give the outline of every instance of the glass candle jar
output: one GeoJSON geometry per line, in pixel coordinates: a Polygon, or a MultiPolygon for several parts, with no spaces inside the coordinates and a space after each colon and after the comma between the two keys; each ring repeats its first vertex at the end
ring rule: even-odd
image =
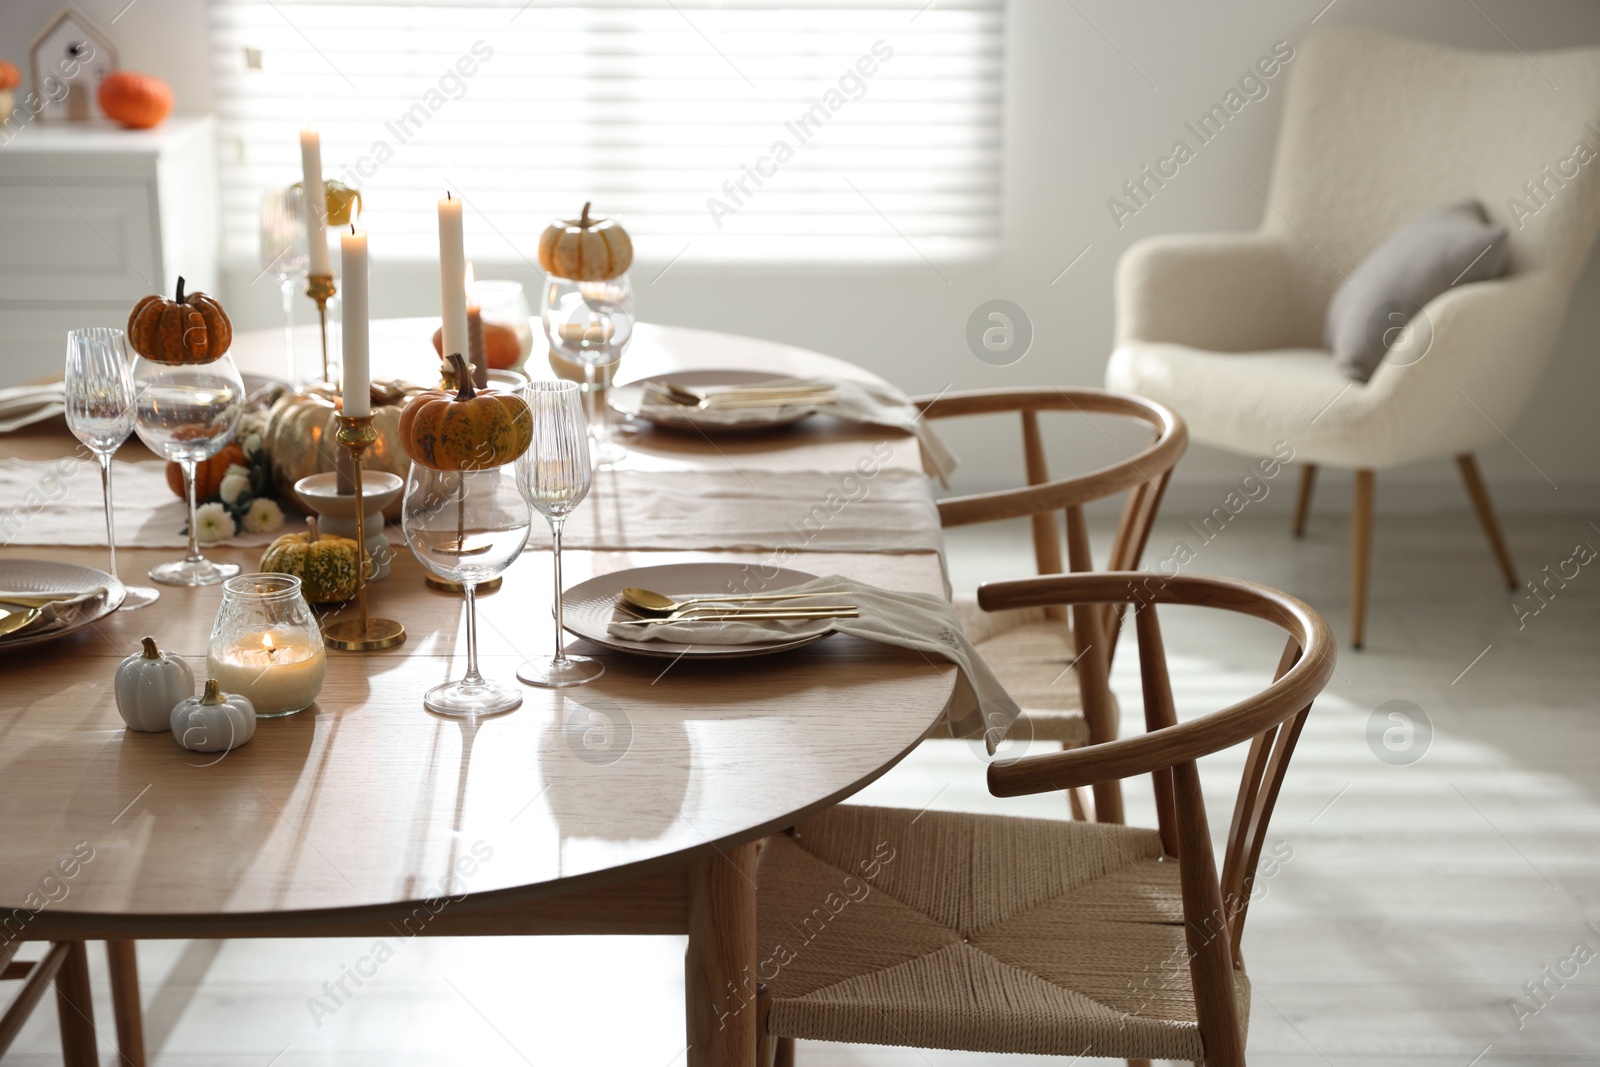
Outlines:
{"type": "Polygon", "coordinates": [[[252,701],[259,718],[282,717],[303,710],[315,700],[326,676],[326,653],[319,627],[301,592],[301,579],[287,574],[255,573],[236,576],[223,583],[223,599],[211,634],[207,658],[208,677],[218,681],[223,692],[243,695],[252,701]]]}
{"type": "Polygon", "coordinates": [[[492,348],[489,354],[489,369],[521,370],[533,350],[532,312],[523,287],[519,282],[507,280],[481,279],[469,284],[469,302],[479,307],[483,323],[503,326],[511,330],[516,339],[518,354],[513,361],[507,362],[504,354],[492,348]]]}

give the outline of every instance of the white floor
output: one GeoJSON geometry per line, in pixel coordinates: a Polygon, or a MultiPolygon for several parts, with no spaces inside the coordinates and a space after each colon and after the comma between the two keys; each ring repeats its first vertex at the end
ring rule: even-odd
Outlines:
{"type": "MultiPolygon", "coordinates": [[[[1600,660],[1600,565],[1587,565],[1521,627],[1471,516],[1464,515],[1379,520],[1367,652],[1344,651],[1337,677],[1306,728],[1271,830],[1284,862],[1250,912],[1245,951],[1255,988],[1249,1043],[1252,1064],[1542,1065],[1600,1064],[1600,660]],[[1381,760],[1367,741],[1369,723],[1389,701],[1406,701],[1422,710],[1434,729],[1421,758],[1405,767],[1381,760]],[[1528,996],[1528,983],[1547,983],[1543,1006],[1528,996]]],[[[635,1067],[671,1067],[682,1062],[681,942],[678,938],[415,941],[335,1015],[315,1023],[306,1005],[365,945],[346,941],[141,943],[149,1047],[155,1064],[245,1066],[622,1063],[635,1067]]],[[[1290,540],[1282,515],[1246,512],[1200,552],[1190,570],[1243,575],[1296,593],[1324,612],[1341,636],[1348,634],[1347,550],[1342,516],[1318,518],[1305,541],[1290,540]]],[[[1168,610],[1163,617],[1183,712],[1210,709],[1265,684],[1281,643],[1257,623],[1168,610]]],[[[860,798],[878,804],[1065,815],[1058,797],[1000,802],[984,793],[981,760],[961,742],[929,743],[860,798]]],[[[1578,518],[1509,520],[1509,537],[1525,578],[1562,564],[1581,541],[1600,547],[1600,529],[1578,518]]],[[[1022,531],[951,538],[956,588],[1027,571],[1022,531]]],[[[972,1055],[802,1044],[803,1066],[934,1065],[975,1062],[972,1055]]],[[[47,998],[6,1064],[56,1064],[54,1004],[47,998]]],[[[1214,829],[1226,827],[1237,757],[1205,767],[1214,829]]],[[[1138,729],[1136,659],[1128,654],[1117,665],[1128,730],[1138,729]]],[[[99,951],[94,951],[104,1061],[113,1062],[109,1003],[99,951]]],[[[1198,543],[1177,515],[1163,523],[1149,558],[1166,556],[1175,537],[1198,543]]],[[[1129,783],[1130,821],[1148,820],[1148,789],[1129,783]]]]}

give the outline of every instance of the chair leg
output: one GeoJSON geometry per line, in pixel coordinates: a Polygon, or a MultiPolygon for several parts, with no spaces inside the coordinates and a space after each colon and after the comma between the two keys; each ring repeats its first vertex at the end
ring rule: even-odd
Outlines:
{"type": "Polygon", "coordinates": [[[135,945],[133,941],[107,940],[106,946],[117,1035],[121,1063],[129,1067],[146,1067],[147,1060],[142,1024],[142,1012],[135,945]]]}
{"type": "Polygon", "coordinates": [[[1317,469],[1316,465],[1307,463],[1302,466],[1294,509],[1293,528],[1293,535],[1298,538],[1304,535],[1312,497],[1317,469]]]}
{"type": "Polygon", "coordinates": [[[1351,593],[1352,645],[1358,650],[1363,648],[1372,538],[1374,483],[1374,472],[1368,468],[1355,471],[1355,489],[1352,516],[1351,543],[1351,593]]]}
{"type": "Polygon", "coordinates": [[[55,978],[63,1067],[98,1067],[98,1060],[87,955],[83,942],[70,942],[67,953],[55,978]]]}
{"type": "Polygon", "coordinates": [[[795,1061],[795,1039],[787,1037],[781,1037],[776,1040],[776,1054],[774,1067],[794,1067],[795,1061]]]}
{"type": "Polygon", "coordinates": [[[1456,460],[1474,509],[1489,540],[1493,552],[1509,588],[1515,590],[1519,585],[1513,561],[1480,471],[1472,452],[1457,455],[1456,460]]]}

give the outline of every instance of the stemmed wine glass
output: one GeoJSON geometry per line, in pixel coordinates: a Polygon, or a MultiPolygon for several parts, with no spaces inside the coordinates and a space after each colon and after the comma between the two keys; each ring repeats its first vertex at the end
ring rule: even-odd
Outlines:
{"type": "Polygon", "coordinates": [[[628,454],[615,435],[609,403],[601,401],[632,335],[634,319],[634,295],[627,274],[609,280],[588,282],[548,276],[545,283],[541,317],[551,348],[565,359],[584,368],[590,423],[594,438],[594,461],[603,464],[615,464],[628,454]]]}
{"type": "Polygon", "coordinates": [[[402,529],[414,556],[433,574],[462,586],[465,595],[467,632],[467,671],[462,679],[433,687],[424,696],[425,707],[439,714],[462,717],[497,714],[517,708],[523,700],[519,688],[488,681],[480,674],[477,662],[476,587],[500,574],[521,554],[529,536],[531,516],[517,483],[516,471],[510,463],[491,468],[457,471],[440,471],[412,463],[402,505],[402,529]]]}
{"type": "Polygon", "coordinates": [[[293,304],[296,282],[306,274],[309,262],[304,214],[304,197],[301,188],[267,190],[263,195],[260,208],[260,232],[259,260],[263,272],[272,271],[276,276],[281,292],[286,324],[285,336],[287,377],[291,384],[299,384],[302,379],[297,373],[293,329],[293,304]]]}
{"type": "MultiPolygon", "coordinates": [[[[133,431],[135,395],[123,330],[114,328],[97,327],[71,330],[68,334],[65,377],[66,416],[69,429],[98,459],[101,470],[108,543],[109,569],[113,578],[118,578],[113,517],[112,457],[133,431]]],[[[122,611],[145,607],[159,599],[159,591],[149,586],[127,586],[122,611]]]]}
{"type": "Polygon", "coordinates": [[[592,481],[592,467],[588,447],[588,435],[577,383],[564,380],[537,380],[522,387],[520,394],[531,409],[534,445],[516,462],[517,484],[527,503],[546,517],[552,529],[554,566],[555,655],[548,661],[528,661],[518,668],[517,678],[528,685],[549,688],[571,687],[594,680],[606,672],[604,664],[592,658],[566,655],[563,640],[563,589],[561,567],[561,536],[563,523],[587,495],[592,481]]]}
{"type": "Polygon", "coordinates": [[[231,357],[225,354],[206,364],[167,364],[136,356],[132,369],[135,392],[135,428],[140,438],[152,451],[180,464],[184,478],[188,515],[188,554],[183,560],[157,565],[148,574],[157,583],[184,586],[215,585],[239,573],[238,565],[212,563],[198,550],[195,480],[196,464],[217,454],[234,436],[242,411],[245,394],[242,379],[231,357]]]}

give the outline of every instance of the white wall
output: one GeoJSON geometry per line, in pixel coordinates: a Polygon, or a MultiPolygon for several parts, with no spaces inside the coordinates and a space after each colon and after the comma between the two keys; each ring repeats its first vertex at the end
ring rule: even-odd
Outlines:
{"type": "MultiPolygon", "coordinates": [[[[634,269],[642,318],[777,338],[856,360],[915,392],[990,386],[1099,383],[1112,334],[1111,276],[1117,257],[1133,240],[1162,232],[1253,228],[1264,208],[1247,180],[1265,188],[1282,95],[1281,77],[1120,231],[1111,220],[1104,201],[1183,132],[1181,125],[1215,101],[1274,41],[1302,42],[1327,0],[1230,0],[1226,3],[1011,0],[1007,36],[1006,163],[1002,252],[993,262],[940,266],[948,282],[923,264],[872,269],[719,268],[685,259],[652,284],[664,264],[643,262],[634,269]],[[965,320],[980,302],[999,296],[1025,308],[1037,332],[1031,354],[1011,368],[994,368],[973,357],[964,341],[965,320]],[[1086,244],[1091,248],[1067,274],[1051,282],[1086,244]]],[[[1590,262],[1550,370],[1510,438],[1481,456],[1496,496],[1506,510],[1592,512],[1600,502],[1600,421],[1591,414],[1600,389],[1600,266],[1590,262]],[[1553,491],[1518,448],[1561,488],[1553,491]]],[[[1506,35],[1523,51],[1600,44],[1600,6],[1586,0],[1337,0],[1318,21],[1368,24],[1461,46],[1505,49],[1506,35]]],[[[204,111],[210,95],[203,0],[138,0],[112,28],[126,66],[159,74],[173,84],[181,111],[204,111]]],[[[1381,508],[1464,507],[1451,465],[1441,461],[1380,478],[1381,508]]],[[[966,461],[961,486],[997,485],[1014,467],[1014,432],[953,428],[948,436],[966,461]]],[[[375,267],[372,313],[398,316],[436,305],[436,275],[431,265],[375,267]]],[[[1245,467],[1240,458],[1196,448],[1181,465],[1170,499],[1180,508],[1209,504],[1245,467]]],[[[230,270],[225,295],[244,329],[277,323],[276,293],[267,282],[252,287],[253,265],[230,270]]],[[[58,7],[58,0],[7,0],[0,8],[0,42],[25,42],[58,7]]],[[[1061,439],[1057,469],[1106,462],[1116,454],[1100,433],[1080,430],[1061,439]]],[[[534,273],[519,259],[497,264],[478,260],[479,273],[535,281],[534,273]]],[[[79,0],[91,16],[108,24],[127,0],[79,0]]],[[[1326,480],[1318,499],[1333,510],[1346,500],[1336,476],[1326,480]]],[[[512,235],[531,250],[536,235],[512,235]]],[[[4,49],[20,60],[25,43],[4,49]]]]}

